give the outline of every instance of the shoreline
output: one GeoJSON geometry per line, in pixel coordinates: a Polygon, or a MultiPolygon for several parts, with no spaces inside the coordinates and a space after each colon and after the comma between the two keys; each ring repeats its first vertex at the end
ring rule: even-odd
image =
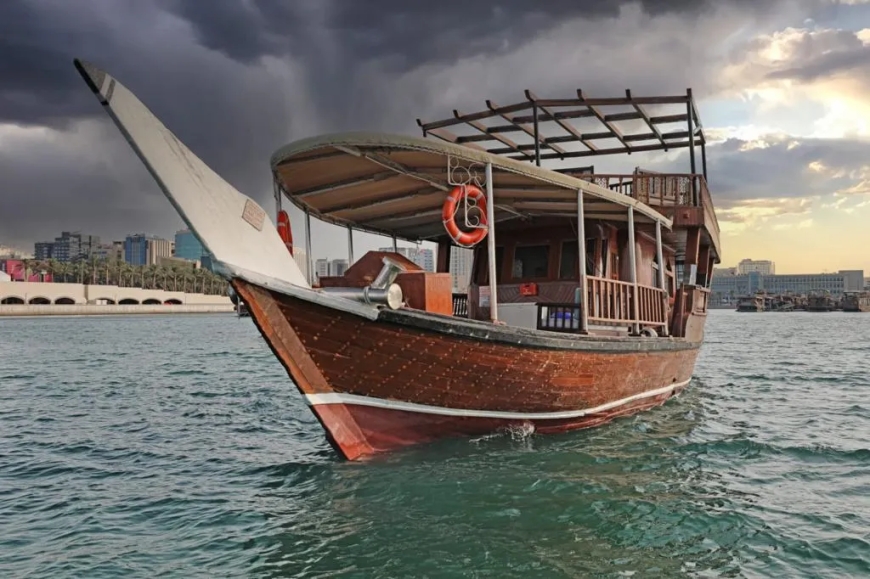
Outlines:
{"type": "Polygon", "coordinates": [[[143,305],[107,305],[87,304],[53,305],[17,304],[15,305],[0,305],[0,317],[93,316],[122,315],[135,315],[152,314],[156,315],[171,314],[178,314],[235,313],[235,307],[231,304],[143,305]]]}

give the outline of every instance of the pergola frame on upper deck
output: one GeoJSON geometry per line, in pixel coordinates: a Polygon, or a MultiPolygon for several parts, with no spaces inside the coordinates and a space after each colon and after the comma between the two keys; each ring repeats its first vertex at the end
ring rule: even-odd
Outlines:
{"type": "MultiPolygon", "coordinates": [[[[706,155],[706,140],[691,88],[684,95],[644,97],[633,96],[628,88],[624,98],[589,98],[578,88],[576,98],[562,99],[541,99],[529,90],[525,91],[526,100],[515,104],[501,106],[490,100],[486,101],[487,109],[478,112],[465,113],[455,110],[452,118],[429,122],[417,121],[424,135],[520,160],[527,160],[540,166],[542,160],[565,159],[687,148],[690,152],[691,173],[696,174],[695,146],[700,146],[702,173],[707,178],[706,155]],[[596,119],[603,129],[599,131],[582,133],[569,121],[582,118],[596,119]],[[682,110],[673,114],[651,116],[644,107],[652,105],[667,105],[680,106],[682,110]],[[642,132],[624,133],[615,123],[629,120],[642,120],[647,128],[642,132]],[[658,125],[686,122],[686,130],[662,132],[658,125]],[[614,138],[622,144],[618,147],[599,148],[595,141],[614,138]],[[508,135],[522,133],[533,139],[531,144],[518,144],[508,135]],[[457,135],[448,128],[462,126],[471,128],[477,134],[457,135]],[[507,123],[487,126],[481,120],[500,118],[507,123]],[[633,107],[633,111],[610,112],[616,107],[633,107]],[[563,145],[580,145],[581,150],[568,150],[563,145]],[[543,136],[545,126],[552,129],[553,136],[543,136]],[[483,145],[493,141],[498,142],[500,146],[483,145]]],[[[576,173],[579,169],[561,169],[567,173],[576,173]]]]}

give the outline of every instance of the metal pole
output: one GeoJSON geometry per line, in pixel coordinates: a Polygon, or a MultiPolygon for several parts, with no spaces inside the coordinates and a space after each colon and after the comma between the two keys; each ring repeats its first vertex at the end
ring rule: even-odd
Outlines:
{"type": "Polygon", "coordinates": [[[308,281],[309,285],[314,285],[314,276],[311,245],[311,225],[310,212],[306,211],[305,213],[306,223],[306,234],[305,245],[308,281]]]}
{"type": "Polygon", "coordinates": [[[277,180],[273,177],[273,187],[276,206],[276,224],[278,219],[278,215],[282,209],[282,197],[281,188],[277,180]]]}
{"type": "Polygon", "coordinates": [[[707,180],[707,166],[706,151],[705,142],[702,141],[701,146],[702,167],[702,171],[705,181],[707,180]]]}
{"type": "Polygon", "coordinates": [[[393,245],[393,251],[394,253],[398,253],[397,246],[397,238],[395,235],[392,237],[393,245]]]}
{"type": "Polygon", "coordinates": [[[495,226],[494,211],[494,201],[492,169],[492,164],[488,162],[485,168],[487,211],[487,222],[489,230],[487,235],[488,243],[488,261],[489,277],[490,299],[490,317],[492,322],[498,321],[497,300],[496,252],[495,226]]]}
{"type": "Polygon", "coordinates": [[[656,221],[656,247],[658,266],[658,285],[662,292],[662,302],[665,326],[663,328],[663,335],[668,335],[667,313],[668,293],[665,284],[665,265],[663,257],[662,239],[661,222],[656,221]]]}
{"type": "Polygon", "coordinates": [[[580,189],[577,193],[578,244],[578,263],[580,278],[580,287],[581,291],[580,300],[581,313],[580,324],[580,331],[584,333],[588,331],[588,302],[586,264],[586,253],[583,191],[580,189]]]}
{"type": "Polygon", "coordinates": [[[537,105],[533,104],[533,119],[535,147],[535,157],[536,165],[540,167],[540,151],[539,128],[538,113],[538,109],[537,105]]]}
{"type": "Polygon", "coordinates": [[[347,227],[348,231],[348,267],[353,264],[354,259],[353,244],[353,231],[352,226],[348,225],[347,227]]]}
{"type": "Polygon", "coordinates": [[[636,260],[635,231],[634,216],[633,207],[628,207],[628,221],[630,274],[630,281],[632,284],[632,296],[633,326],[635,335],[639,334],[639,307],[636,260]]]}

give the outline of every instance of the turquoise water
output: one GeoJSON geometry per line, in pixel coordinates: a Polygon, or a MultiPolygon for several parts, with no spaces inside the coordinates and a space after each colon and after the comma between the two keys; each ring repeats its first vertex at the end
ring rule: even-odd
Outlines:
{"type": "Polygon", "coordinates": [[[364,464],[337,460],[315,421],[250,321],[229,315],[29,319],[0,319],[0,578],[145,577],[869,577],[870,566],[870,314],[743,314],[715,310],[710,316],[707,339],[691,389],[662,407],[594,430],[550,437],[509,435],[439,442],[364,464]]]}

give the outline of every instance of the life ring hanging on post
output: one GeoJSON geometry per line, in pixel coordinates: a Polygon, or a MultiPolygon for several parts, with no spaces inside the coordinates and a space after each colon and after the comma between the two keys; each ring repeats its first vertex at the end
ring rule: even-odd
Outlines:
{"type": "Polygon", "coordinates": [[[486,196],[476,185],[461,185],[453,188],[445,200],[442,210],[442,220],[447,232],[456,244],[465,247],[471,247],[477,244],[485,238],[488,232],[486,196]],[[474,202],[473,206],[480,211],[479,226],[470,232],[460,230],[455,219],[459,202],[463,198],[474,202]]]}
{"type": "Polygon", "coordinates": [[[286,211],[282,210],[278,212],[277,221],[277,230],[282,240],[290,253],[293,257],[293,243],[292,232],[289,215],[286,211]]]}

